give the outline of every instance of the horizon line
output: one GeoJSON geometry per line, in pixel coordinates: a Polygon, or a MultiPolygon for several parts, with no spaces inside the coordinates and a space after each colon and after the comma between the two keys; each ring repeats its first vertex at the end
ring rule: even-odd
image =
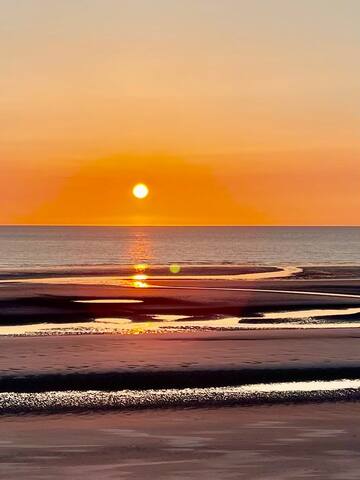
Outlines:
{"type": "Polygon", "coordinates": [[[126,224],[0,224],[0,227],[63,227],[87,227],[132,228],[167,228],[165,227],[174,228],[189,228],[226,227],[240,227],[249,228],[253,227],[268,228],[331,228],[337,227],[342,228],[360,228],[360,224],[311,224],[307,225],[301,224],[276,224],[272,225],[266,224],[202,224],[160,224],[152,225],[146,224],[142,225],[126,224]]]}

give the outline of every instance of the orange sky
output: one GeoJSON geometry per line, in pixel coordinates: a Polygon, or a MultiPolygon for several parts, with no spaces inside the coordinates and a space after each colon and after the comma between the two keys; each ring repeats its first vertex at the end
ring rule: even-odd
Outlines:
{"type": "Polygon", "coordinates": [[[0,224],[136,224],[157,225],[202,224],[321,225],[326,224],[359,225],[360,143],[360,35],[356,19],[360,13],[360,4],[355,0],[284,1],[196,0],[73,0],[48,2],[4,0],[0,32],[0,129],[1,191],[0,224]],[[131,197],[131,186],[140,181],[148,183],[152,193],[144,202],[137,201],[131,197]]]}

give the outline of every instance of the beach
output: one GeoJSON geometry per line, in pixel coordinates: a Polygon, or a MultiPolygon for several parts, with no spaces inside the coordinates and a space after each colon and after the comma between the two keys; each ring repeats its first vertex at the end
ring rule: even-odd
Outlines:
{"type": "Polygon", "coordinates": [[[43,271],[3,271],[0,284],[0,423],[3,434],[0,445],[2,478],[41,478],[41,472],[46,470],[46,478],[77,478],[85,472],[91,478],[197,478],[200,474],[212,478],[352,478],[358,466],[355,454],[358,428],[351,420],[357,411],[360,392],[359,318],[360,314],[360,267],[355,266],[272,267],[228,266],[185,267],[176,277],[168,274],[163,266],[139,272],[130,267],[56,269],[43,271]]]}

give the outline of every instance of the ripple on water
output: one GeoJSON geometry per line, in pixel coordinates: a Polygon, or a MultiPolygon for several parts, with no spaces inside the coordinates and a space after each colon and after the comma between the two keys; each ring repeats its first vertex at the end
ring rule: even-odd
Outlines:
{"type": "Polygon", "coordinates": [[[236,387],[222,387],[148,390],[137,391],[127,390],[107,392],[94,390],[88,391],[52,391],[41,393],[20,393],[10,392],[0,393],[0,412],[5,413],[28,412],[39,412],[56,413],[64,411],[89,410],[130,409],[185,407],[204,407],[234,405],[247,405],[318,401],[360,399],[360,380],[341,379],[333,381],[317,381],[248,385],[236,387]]]}

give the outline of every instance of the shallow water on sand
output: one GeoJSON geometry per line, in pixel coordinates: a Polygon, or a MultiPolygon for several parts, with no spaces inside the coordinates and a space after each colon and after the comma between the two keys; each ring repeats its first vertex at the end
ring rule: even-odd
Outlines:
{"type": "MultiPolygon", "coordinates": [[[[266,312],[259,316],[245,317],[232,317],[221,315],[216,315],[197,319],[189,315],[163,314],[146,315],[145,319],[139,320],[123,317],[101,318],[88,322],[76,322],[59,324],[50,322],[27,325],[18,325],[0,326],[0,336],[11,336],[18,335],[23,336],[42,335],[117,334],[136,334],[178,332],[182,332],[198,330],[206,331],[243,330],[306,329],[325,329],[360,328],[360,320],[347,321],[346,316],[360,314],[360,308],[339,308],[337,309],[318,309],[276,312],[266,312]],[[326,317],[336,316],[344,318],[336,321],[327,320],[326,317]]],[[[95,303],[117,303],[118,300],[105,299],[107,300],[96,300],[95,303]]],[[[126,299],[118,302],[126,303],[126,299]]],[[[88,299],[85,303],[93,302],[88,299]]]]}

